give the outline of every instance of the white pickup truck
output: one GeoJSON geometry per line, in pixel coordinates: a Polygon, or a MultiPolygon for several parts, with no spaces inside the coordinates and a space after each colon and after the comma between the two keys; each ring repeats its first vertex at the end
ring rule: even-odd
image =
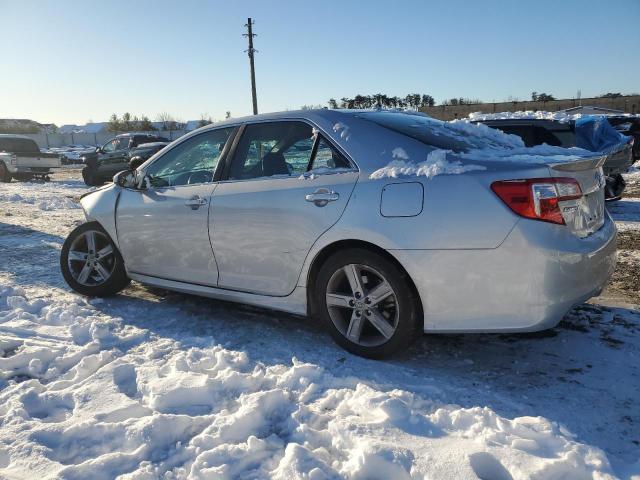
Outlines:
{"type": "Polygon", "coordinates": [[[48,180],[52,169],[61,167],[61,160],[59,155],[48,153],[42,153],[38,147],[35,141],[26,136],[7,134],[0,134],[0,182],[10,182],[12,178],[19,180],[27,181],[36,178],[44,180],[48,180]]]}

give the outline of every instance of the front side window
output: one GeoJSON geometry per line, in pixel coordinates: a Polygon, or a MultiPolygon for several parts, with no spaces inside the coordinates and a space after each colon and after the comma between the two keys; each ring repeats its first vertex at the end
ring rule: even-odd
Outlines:
{"type": "Polygon", "coordinates": [[[117,150],[124,150],[128,148],[129,146],[130,141],[130,137],[124,137],[119,139],[118,138],[115,148],[117,150]]]}
{"type": "Polygon", "coordinates": [[[102,146],[102,151],[106,153],[112,152],[116,149],[116,145],[119,140],[118,139],[114,139],[102,146]]]}
{"type": "Polygon", "coordinates": [[[298,176],[307,171],[311,158],[314,137],[311,126],[303,122],[285,121],[277,122],[253,124],[247,126],[239,143],[233,161],[229,178],[237,180],[277,176],[298,176]]]}
{"type": "Polygon", "coordinates": [[[230,127],[223,129],[208,131],[193,137],[181,143],[167,152],[151,164],[146,170],[152,187],[161,187],[178,186],[211,182],[223,150],[234,128],[230,127]]]}

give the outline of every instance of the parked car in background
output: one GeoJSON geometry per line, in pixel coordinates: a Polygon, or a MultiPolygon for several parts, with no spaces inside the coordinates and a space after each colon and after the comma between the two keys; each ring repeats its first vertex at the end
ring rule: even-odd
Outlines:
{"type": "Polygon", "coordinates": [[[154,142],[142,144],[135,148],[131,150],[130,154],[130,158],[128,168],[132,170],[136,169],[152,156],[169,144],[168,142],[154,142]]]}
{"type": "Polygon", "coordinates": [[[634,155],[634,160],[640,159],[640,116],[618,115],[608,115],[607,119],[614,128],[624,135],[633,137],[634,139],[633,151],[634,155]]]}
{"type": "Polygon", "coordinates": [[[50,153],[55,153],[59,154],[63,165],[69,165],[82,163],[81,158],[84,155],[95,152],[95,146],[80,145],[76,144],[72,144],[60,147],[53,147],[46,149],[42,149],[42,151],[50,153]]]}
{"type": "Polygon", "coordinates": [[[12,178],[19,180],[26,181],[34,179],[44,180],[48,180],[52,170],[61,166],[61,160],[59,154],[45,153],[41,152],[36,142],[27,136],[7,134],[0,134],[0,182],[10,182],[12,178]]]}
{"type": "Polygon", "coordinates": [[[566,149],[556,148],[552,156],[527,155],[513,137],[481,125],[444,122],[416,114],[349,110],[310,110],[239,118],[204,127],[173,142],[137,170],[118,173],[113,184],[81,198],[87,221],[70,233],[62,248],[60,262],[64,278],[73,289],[87,296],[109,296],[125,288],[131,279],[157,287],[277,309],[320,319],[340,345],[359,356],[382,357],[402,350],[422,332],[532,332],[554,326],[572,306],[599,293],[615,269],[616,229],[604,206],[603,156],[584,152],[576,159],[566,149]]]}
{"type": "Polygon", "coordinates": [[[533,146],[545,143],[550,146],[577,147],[596,152],[600,152],[608,155],[603,167],[607,183],[605,194],[606,200],[614,200],[619,199],[626,185],[622,176],[633,163],[633,150],[634,138],[624,136],[610,126],[605,116],[587,116],[576,120],[562,121],[547,119],[505,119],[471,120],[475,123],[481,123],[509,134],[513,134],[521,137],[526,146],[533,146]]]}
{"type": "Polygon", "coordinates": [[[81,159],[85,166],[82,171],[83,178],[86,184],[90,186],[101,185],[107,181],[111,181],[114,175],[120,171],[128,169],[128,165],[130,158],[131,150],[142,144],[153,142],[171,142],[166,138],[150,134],[126,133],[117,136],[98,148],[93,152],[82,155],[81,159]]]}

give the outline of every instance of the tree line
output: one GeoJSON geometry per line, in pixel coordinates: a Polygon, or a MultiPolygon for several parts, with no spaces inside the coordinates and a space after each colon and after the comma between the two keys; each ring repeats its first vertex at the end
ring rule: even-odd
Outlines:
{"type": "Polygon", "coordinates": [[[393,96],[389,96],[385,94],[378,93],[371,95],[356,95],[352,98],[344,97],[339,100],[332,98],[327,101],[330,108],[335,109],[341,108],[346,109],[363,109],[376,107],[397,108],[418,108],[428,106],[435,106],[435,100],[431,95],[423,94],[409,94],[404,97],[393,96]]]}

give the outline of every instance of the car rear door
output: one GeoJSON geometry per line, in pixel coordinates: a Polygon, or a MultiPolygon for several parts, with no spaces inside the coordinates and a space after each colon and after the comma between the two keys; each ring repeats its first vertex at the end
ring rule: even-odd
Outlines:
{"type": "Polygon", "coordinates": [[[166,279],[210,286],[217,285],[218,270],[211,246],[208,227],[210,194],[215,190],[214,173],[220,160],[226,153],[225,147],[235,127],[227,127],[201,133],[178,143],[145,168],[144,173],[149,180],[149,187],[144,190],[123,189],[116,209],[116,222],[119,245],[129,272],[166,279]]]}
{"type": "Polygon", "coordinates": [[[337,222],[344,210],[358,177],[357,169],[347,157],[307,123],[299,121],[281,121],[256,123],[247,125],[238,141],[224,177],[213,194],[209,220],[212,243],[219,270],[219,287],[275,296],[285,296],[293,291],[307,254],[319,236],[337,222]]]}

